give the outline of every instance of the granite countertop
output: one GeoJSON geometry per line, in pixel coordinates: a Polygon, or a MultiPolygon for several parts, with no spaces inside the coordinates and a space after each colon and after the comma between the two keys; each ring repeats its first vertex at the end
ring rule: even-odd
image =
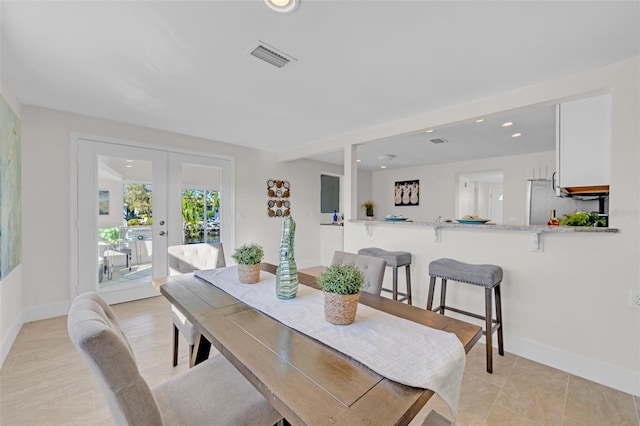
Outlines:
{"type": "Polygon", "coordinates": [[[466,228],[514,231],[522,231],[538,233],[545,232],[555,233],[562,232],[575,232],[616,233],[620,231],[616,228],[601,227],[563,226],[530,225],[496,224],[463,224],[455,222],[425,222],[408,220],[404,221],[366,220],[361,220],[349,220],[350,223],[360,223],[372,225],[407,226],[413,227],[418,226],[422,227],[443,228],[466,228]]]}

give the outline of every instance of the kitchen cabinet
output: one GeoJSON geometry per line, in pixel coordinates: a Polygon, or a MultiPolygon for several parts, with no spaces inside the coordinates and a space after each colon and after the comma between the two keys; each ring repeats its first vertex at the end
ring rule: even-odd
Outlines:
{"type": "Polygon", "coordinates": [[[608,192],[611,170],[611,94],[606,94],[563,103],[557,105],[556,160],[557,165],[556,185],[566,192],[580,192],[573,188],[580,187],[585,188],[582,192],[608,192]]]}

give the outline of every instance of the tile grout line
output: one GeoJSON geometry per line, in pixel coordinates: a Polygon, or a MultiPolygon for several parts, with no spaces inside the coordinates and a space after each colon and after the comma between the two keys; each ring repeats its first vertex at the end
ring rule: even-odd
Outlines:
{"type": "Polygon", "coordinates": [[[564,426],[565,416],[566,405],[568,394],[568,390],[571,374],[568,374],[567,378],[567,382],[565,388],[565,394],[564,396],[562,409],[562,413],[560,421],[560,426],[564,426]]]}
{"type": "Polygon", "coordinates": [[[516,358],[510,368],[505,380],[495,398],[487,414],[484,419],[485,424],[487,423],[487,419],[488,419],[492,411],[496,405],[500,394],[501,394],[508,381],[512,371],[517,362],[520,357],[516,355],[516,358]]]}

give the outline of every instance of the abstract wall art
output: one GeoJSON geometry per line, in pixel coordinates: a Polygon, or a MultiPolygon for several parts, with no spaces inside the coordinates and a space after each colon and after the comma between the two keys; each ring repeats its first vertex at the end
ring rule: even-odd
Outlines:
{"type": "Polygon", "coordinates": [[[21,122],[4,98],[0,95],[0,174],[1,178],[0,185],[0,279],[4,278],[17,266],[22,262],[22,241],[21,228],[22,213],[21,156],[21,122]]]}

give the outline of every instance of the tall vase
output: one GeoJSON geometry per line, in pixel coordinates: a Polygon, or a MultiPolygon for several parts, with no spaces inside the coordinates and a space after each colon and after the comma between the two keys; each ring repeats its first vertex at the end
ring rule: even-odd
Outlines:
{"type": "Polygon", "coordinates": [[[280,247],[280,261],[276,271],[276,296],[280,299],[291,299],[295,297],[298,289],[298,274],[294,254],[294,244],[296,223],[291,216],[286,216],[283,222],[282,229],[282,235],[280,247]]]}

